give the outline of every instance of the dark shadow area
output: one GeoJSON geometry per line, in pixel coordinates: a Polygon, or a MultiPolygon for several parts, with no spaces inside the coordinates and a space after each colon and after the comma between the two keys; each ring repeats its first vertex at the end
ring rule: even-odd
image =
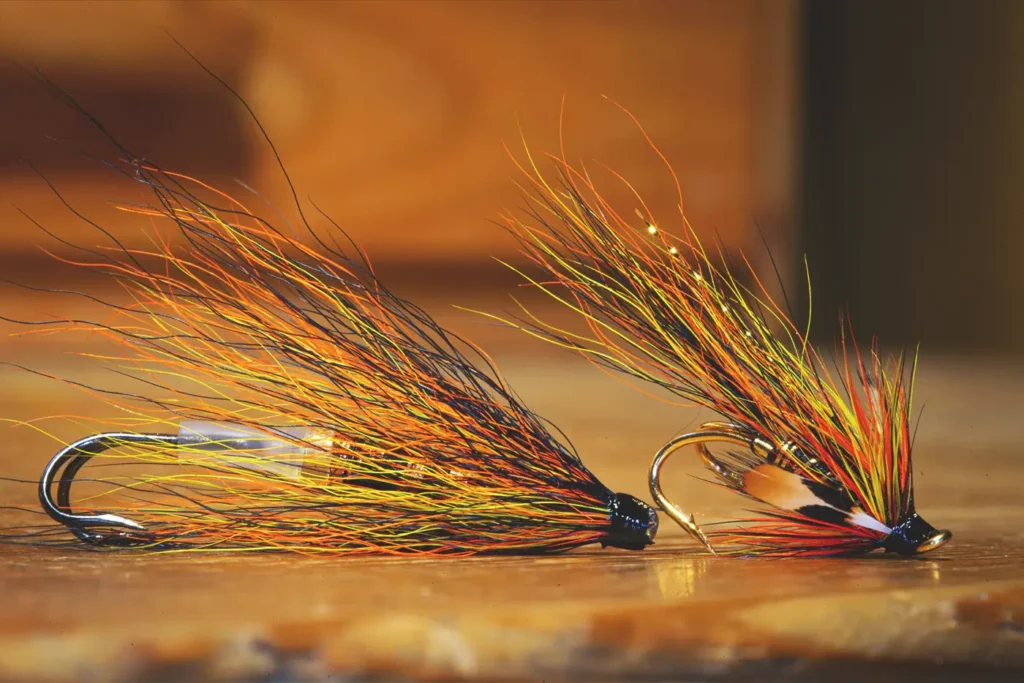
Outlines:
{"type": "Polygon", "coordinates": [[[838,314],[847,304],[859,337],[879,334],[886,345],[923,343],[925,348],[993,352],[1024,351],[1024,275],[1020,264],[1024,245],[1024,126],[1024,2],[841,2],[810,0],[806,6],[803,249],[808,254],[814,286],[814,337],[830,343],[838,331],[838,314]]]}
{"type": "MultiPolygon", "coordinates": [[[[70,67],[46,70],[46,76],[74,98],[138,156],[158,162],[162,167],[192,174],[245,178],[251,165],[251,155],[243,128],[239,104],[223,86],[200,72],[190,79],[152,78],[132,81],[99,74],[95,69],[78,71],[70,67]]],[[[60,100],[27,70],[9,64],[0,66],[0,174],[29,172],[26,161],[53,175],[101,173],[104,169],[86,154],[93,153],[107,160],[111,151],[81,117],[61,104],[60,100]]],[[[234,74],[220,74],[230,83],[234,74]]]]}

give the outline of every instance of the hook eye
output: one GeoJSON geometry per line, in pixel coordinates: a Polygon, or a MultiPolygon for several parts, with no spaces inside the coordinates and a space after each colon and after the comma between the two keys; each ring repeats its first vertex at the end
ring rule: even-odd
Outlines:
{"type": "Polygon", "coordinates": [[[764,447],[756,436],[732,423],[710,422],[702,425],[699,430],[676,437],[664,445],[655,456],[649,472],[649,485],[652,496],[663,511],[712,554],[716,554],[701,528],[696,523],[694,517],[670,501],[665,495],[660,484],[661,468],[666,460],[677,451],[688,446],[696,446],[703,460],[707,466],[721,476],[729,478],[725,468],[713,458],[707,448],[707,444],[717,442],[725,442],[753,449],[759,446],[764,447]]]}
{"type": "Polygon", "coordinates": [[[82,540],[99,544],[106,542],[110,537],[85,531],[86,527],[117,527],[139,531],[145,531],[143,526],[129,519],[111,514],[76,514],[71,511],[70,498],[71,486],[77,473],[91,457],[108,450],[128,444],[147,445],[177,445],[179,436],[163,434],[116,433],[112,432],[90,436],[69,445],[57,453],[48,463],[41,476],[39,486],[39,500],[44,510],[51,518],[67,527],[82,540]],[[54,482],[60,473],[55,504],[51,495],[54,482]]]}

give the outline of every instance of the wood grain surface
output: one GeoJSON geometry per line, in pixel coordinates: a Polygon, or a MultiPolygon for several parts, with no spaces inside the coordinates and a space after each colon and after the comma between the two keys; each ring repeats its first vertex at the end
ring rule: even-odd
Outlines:
{"type": "MultiPolygon", "coordinates": [[[[108,554],[0,547],[0,681],[599,680],[1020,680],[1024,667],[1024,517],[1022,498],[1024,427],[1024,365],[1005,360],[925,357],[919,376],[918,402],[925,405],[914,451],[918,509],[930,522],[954,532],[951,544],[921,559],[765,560],[712,558],[701,553],[665,517],[656,545],[640,553],[586,548],[560,557],[451,560],[368,559],[328,561],[279,556],[108,554]]],[[[651,455],[666,439],[698,423],[703,415],[644,396],[581,362],[450,309],[465,295],[453,291],[425,303],[443,324],[472,336],[490,350],[526,403],[564,429],[594,472],[611,487],[647,498],[645,478],[651,455]]],[[[0,369],[0,414],[13,420],[48,415],[101,416],[103,409],[77,392],[6,366],[0,369]]],[[[7,360],[86,380],[97,377],[90,363],[68,353],[92,350],[88,342],[4,336],[0,353],[7,360]]],[[[697,458],[672,462],[665,475],[667,491],[706,521],[742,511],[743,502],[696,480],[697,458]]],[[[3,428],[0,473],[33,481],[55,448],[54,442],[25,428],[3,428]]],[[[4,501],[33,504],[33,485],[6,483],[0,490],[4,501]]],[[[74,422],[58,420],[51,424],[64,437],[84,436],[74,422]]],[[[23,311],[49,311],[40,299],[21,298],[23,311]]],[[[480,297],[500,303],[498,291],[480,297]]]]}

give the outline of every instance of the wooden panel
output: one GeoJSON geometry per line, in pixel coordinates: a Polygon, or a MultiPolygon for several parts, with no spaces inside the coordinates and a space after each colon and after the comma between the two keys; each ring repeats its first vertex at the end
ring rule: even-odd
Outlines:
{"type": "MultiPolygon", "coordinates": [[[[279,205],[287,205],[287,195],[267,149],[237,109],[210,94],[210,79],[175,48],[163,31],[169,30],[250,100],[279,149],[303,197],[309,197],[343,225],[378,259],[467,261],[508,253],[512,241],[488,223],[501,209],[520,203],[510,179],[516,173],[501,144],[517,147],[520,129],[538,150],[555,149],[562,97],[569,153],[593,165],[604,161],[634,181],[670,223],[675,215],[670,178],[629,120],[600,96],[610,96],[635,112],[681,173],[690,217],[709,234],[716,233],[731,247],[757,244],[753,222],[768,215],[773,238],[785,235],[791,200],[792,95],[794,3],[741,2],[479,3],[398,2],[378,3],[104,3],[92,5],[11,2],[0,5],[0,51],[43,66],[90,106],[102,108],[112,130],[124,132],[158,162],[164,158],[219,178],[241,176],[279,205]],[[240,151],[223,125],[233,116],[246,148],[240,151]],[[134,98],[151,103],[149,112],[111,104],[134,98]]],[[[38,138],[45,132],[43,111],[61,107],[42,98],[15,122],[5,122],[0,144],[33,159],[32,141],[24,142],[26,122],[38,138]]],[[[16,179],[9,165],[0,190],[41,207],[47,192],[43,185],[16,179]]],[[[66,187],[81,182],[82,166],[60,166],[46,142],[47,171],[66,187]]],[[[0,236],[0,250],[26,249],[39,235],[24,226],[0,236]]],[[[84,131],[54,123],[75,144],[84,131]]],[[[21,94],[31,81],[13,75],[21,94]]],[[[131,238],[131,223],[115,226],[131,238]]]]}

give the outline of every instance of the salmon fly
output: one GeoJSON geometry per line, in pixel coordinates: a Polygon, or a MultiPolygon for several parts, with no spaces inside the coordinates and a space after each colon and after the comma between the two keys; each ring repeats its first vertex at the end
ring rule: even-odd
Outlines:
{"type": "Polygon", "coordinates": [[[112,240],[105,246],[77,247],[76,264],[115,278],[132,298],[129,304],[104,303],[112,317],[102,322],[66,320],[47,323],[51,328],[102,335],[118,350],[100,360],[144,388],[137,392],[89,386],[85,388],[128,417],[104,423],[108,430],[68,444],[49,462],[38,484],[43,511],[81,541],[92,547],[244,551],[276,550],[318,555],[548,553],[594,543],[637,551],[652,543],[658,526],[656,510],[630,495],[613,493],[586,468],[568,441],[520,401],[482,350],[443,328],[419,307],[393,294],[376,276],[370,262],[357,246],[313,230],[295,199],[306,241],[287,225],[272,225],[231,195],[197,179],[162,169],[131,154],[73,99],[40,75],[41,79],[112,144],[119,160],[108,165],[142,187],[152,201],[118,207],[152,224],[151,246],[131,249],[112,240]],[[72,482],[88,462],[85,493],[72,502],[72,482]]]}
{"type": "Polygon", "coordinates": [[[603,198],[587,169],[569,164],[564,153],[549,156],[558,177],[550,182],[528,150],[519,167],[525,177],[526,210],[503,218],[539,276],[517,269],[527,282],[578,314],[586,323],[586,332],[572,333],[538,318],[523,306],[524,314],[503,321],[583,355],[602,368],[654,385],[691,404],[710,409],[725,419],[671,440],[656,456],[650,472],[651,491],[662,510],[712,553],[790,556],[857,555],[880,548],[907,556],[930,551],[950,540],[950,531],[938,531],[916,514],[913,493],[910,419],[912,390],[917,358],[901,354],[883,358],[876,340],[864,359],[846,324],[837,345],[835,372],[831,373],[807,337],[775,301],[747,261],[753,284],[745,285],[706,250],[684,214],[680,184],[667,161],[644,132],[644,137],[675,178],[680,224],[678,237],[666,232],[633,187],[612,171],[636,199],[636,219],[603,198]],[[750,519],[718,523],[708,533],[663,494],[660,483],[661,467],[672,452],[694,446],[717,483],[769,507],[750,519]]]}

